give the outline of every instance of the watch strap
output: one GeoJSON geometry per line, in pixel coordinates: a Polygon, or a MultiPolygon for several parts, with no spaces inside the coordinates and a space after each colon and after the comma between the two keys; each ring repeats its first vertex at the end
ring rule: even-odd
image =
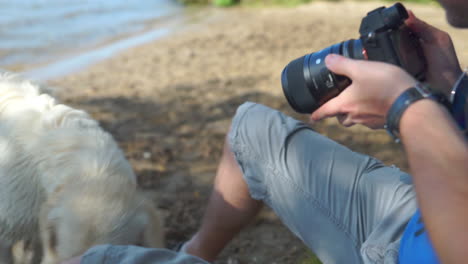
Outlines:
{"type": "Polygon", "coordinates": [[[467,130],[468,108],[468,78],[467,69],[462,74],[459,78],[455,84],[453,88],[450,96],[451,108],[451,112],[452,116],[455,120],[460,128],[465,131],[467,130]]]}
{"type": "Polygon", "coordinates": [[[422,99],[430,99],[435,101],[449,108],[450,103],[446,97],[441,93],[432,92],[428,87],[419,83],[414,86],[404,91],[395,101],[392,105],[387,114],[387,120],[385,126],[385,128],[390,135],[396,142],[400,142],[400,137],[399,126],[401,118],[408,107],[412,104],[422,99]]]}

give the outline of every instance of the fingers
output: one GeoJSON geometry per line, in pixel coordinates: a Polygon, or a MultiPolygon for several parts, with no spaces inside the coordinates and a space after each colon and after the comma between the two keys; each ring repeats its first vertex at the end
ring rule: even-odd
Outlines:
{"type": "Polygon", "coordinates": [[[312,122],[313,123],[320,120],[327,118],[336,116],[336,117],[340,124],[341,124],[346,127],[348,127],[352,126],[356,124],[352,119],[350,115],[346,113],[342,113],[341,111],[337,110],[334,109],[335,105],[329,106],[328,107],[328,102],[325,107],[325,105],[320,108],[313,113],[310,118],[312,122]]]}
{"type": "Polygon", "coordinates": [[[339,123],[346,127],[350,127],[356,124],[353,122],[351,116],[347,114],[339,114],[337,117],[339,123]]]}
{"type": "Polygon", "coordinates": [[[405,22],[408,27],[425,43],[430,44],[434,44],[443,42],[447,42],[447,38],[450,42],[450,36],[445,32],[436,28],[436,27],[430,25],[416,17],[412,11],[408,9],[409,18],[405,22]]]}
{"type": "Polygon", "coordinates": [[[343,113],[341,110],[341,104],[340,96],[339,96],[332,99],[323,105],[318,109],[312,113],[311,118],[314,121],[318,121],[327,118],[335,116],[343,113]]]}
{"type": "Polygon", "coordinates": [[[329,54],[325,59],[325,63],[328,69],[337,74],[344,75],[348,77],[352,78],[353,74],[353,69],[355,69],[355,67],[356,61],[336,54],[329,54]]]}

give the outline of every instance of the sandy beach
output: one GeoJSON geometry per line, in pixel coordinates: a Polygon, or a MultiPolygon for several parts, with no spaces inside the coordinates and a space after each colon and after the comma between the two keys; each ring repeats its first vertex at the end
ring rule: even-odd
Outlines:
{"type": "MultiPolygon", "coordinates": [[[[246,101],[260,102],[306,121],[307,116],[297,116],[289,107],[282,94],[280,74],[285,65],[294,58],[319,50],[331,44],[357,37],[361,18],[371,10],[388,2],[319,2],[292,8],[232,8],[224,10],[212,9],[204,10],[204,19],[194,21],[193,25],[164,38],[142,46],[135,47],[77,73],[48,83],[56,87],[60,98],[73,106],[87,110],[117,139],[137,173],[140,185],[166,214],[166,236],[169,248],[191,236],[200,222],[220,155],[225,134],[238,105],[246,101]]],[[[269,210],[265,210],[224,252],[217,263],[299,263],[308,257],[308,251],[299,239],[294,237],[269,210]]],[[[406,170],[407,166],[400,146],[394,143],[384,131],[376,132],[360,127],[345,129],[334,120],[327,120],[313,126],[316,130],[344,144],[354,150],[375,156],[387,164],[394,164],[406,170]]],[[[461,62],[465,67],[468,60],[468,32],[454,29],[447,25],[442,9],[435,5],[407,5],[417,15],[452,35],[461,62]]]]}

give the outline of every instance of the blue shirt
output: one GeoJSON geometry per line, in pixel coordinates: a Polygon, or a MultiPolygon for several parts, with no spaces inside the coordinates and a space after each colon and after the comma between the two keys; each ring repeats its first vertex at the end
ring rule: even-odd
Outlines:
{"type": "Polygon", "coordinates": [[[420,213],[419,208],[409,222],[405,230],[400,243],[399,258],[399,263],[402,264],[436,264],[440,263],[433,248],[431,244],[420,213]]]}

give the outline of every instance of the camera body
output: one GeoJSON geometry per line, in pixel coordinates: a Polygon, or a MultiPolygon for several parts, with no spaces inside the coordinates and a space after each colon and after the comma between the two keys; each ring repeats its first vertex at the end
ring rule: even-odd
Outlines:
{"type": "Polygon", "coordinates": [[[423,81],[426,68],[426,64],[422,49],[419,44],[419,40],[409,28],[403,22],[409,17],[406,10],[399,2],[393,6],[389,8],[380,7],[370,12],[363,19],[359,31],[361,36],[360,40],[369,60],[380,61],[397,65],[408,71],[412,75],[418,79],[423,81]]]}
{"type": "Polygon", "coordinates": [[[334,97],[351,84],[351,80],[345,76],[335,74],[327,69],[324,63],[325,58],[330,52],[354,59],[378,61],[389,63],[402,67],[410,74],[419,80],[424,80],[426,68],[426,63],[418,39],[404,23],[408,17],[408,13],[402,4],[397,3],[389,8],[380,7],[368,13],[362,20],[359,31],[361,38],[348,40],[328,47],[320,51],[306,55],[290,62],[284,69],[282,73],[282,84],[284,93],[289,103],[294,110],[301,113],[311,113],[329,100],[334,97]]]}

